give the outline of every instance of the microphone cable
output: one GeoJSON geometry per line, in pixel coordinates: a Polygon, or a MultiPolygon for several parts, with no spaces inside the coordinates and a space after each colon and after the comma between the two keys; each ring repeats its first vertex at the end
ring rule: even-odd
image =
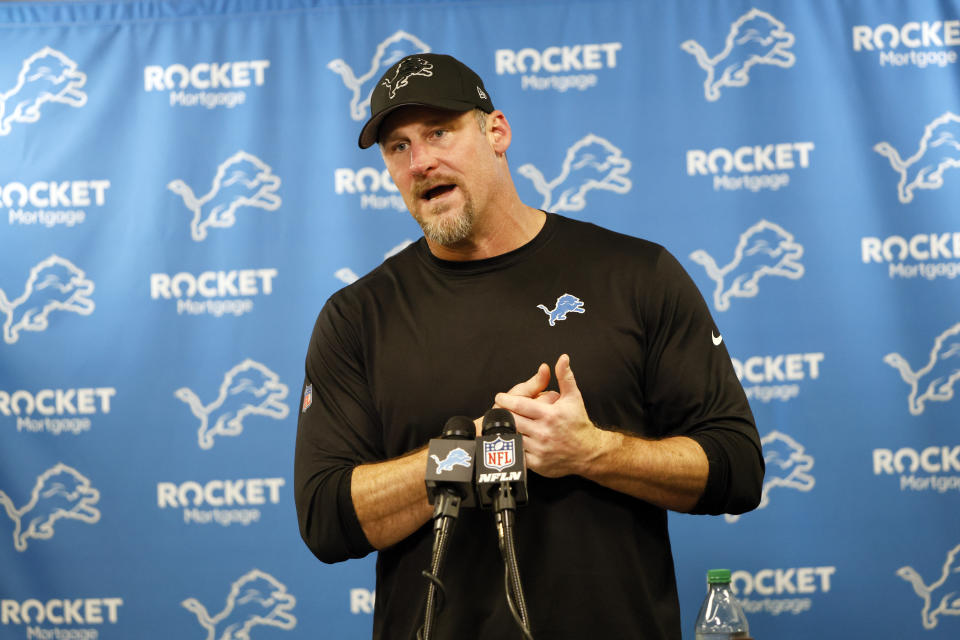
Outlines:
{"type": "MultiPolygon", "coordinates": [[[[524,592],[521,584],[516,549],[513,522],[513,508],[507,507],[498,515],[497,522],[498,539],[500,549],[504,562],[504,587],[507,603],[512,616],[520,629],[525,640],[533,640],[524,592]]],[[[510,492],[508,488],[500,492],[505,493],[510,492]]]]}
{"type": "Polygon", "coordinates": [[[440,438],[431,439],[428,452],[434,452],[428,458],[425,480],[429,500],[433,505],[434,538],[429,570],[420,572],[428,581],[423,623],[416,633],[417,640],[431,640],[437,615],[443,608],[446,598],[445,586],[439,578],[442,565],[448,550],[453,528],[458,518],[461,506],[472,507],[475,503],[473,480],[473,463],[475,428],[472,420],[463,416],[454,416],[449,419],[445,425],[440,438]],[[437,468],[431,470],[431,459],[437,468]]]}
{"type": "Polygon", "coordinates": [[[522,441],[518,435],[512,413],[500,408],[493,408],[484,415],[482,443],[484,451],[477,454],[483,456],[477,467],[479,473],[482,468],[493,468],[501,470],[495,474],[478,474],[478,492],[482,496],[481,505],[489,501],[494,512],[499,548],[504,564],[504,585],[506,600],[512,616],[520,629],[525,640],[532,640],[528,610],[520,576],[516,547],[514,526],[517,505],[527,502],[525,465],[523,459],[522,441]],[[492,456],[491,461],[486,459],[488,447],[492,456]],[[481,481],[482,476],[494,476],[481,481]]]}
{"type": "Polygon", "coordinates": [[[430,569],[420,572],[429,582],[427,593],[423,624],[417,632],[417,640],[431,640],[433,629],[433,625],[437,615],[442,611],[446,598],[445,587],[438,575],[449,546],[450,535],[457,516],[448,513],[452,510],[458,512],[460,500],[458,496],[452,496],[450,501],[455,503],[447,509],[443,509],[439,500],[435,509],[434,540],[430,569]]]}

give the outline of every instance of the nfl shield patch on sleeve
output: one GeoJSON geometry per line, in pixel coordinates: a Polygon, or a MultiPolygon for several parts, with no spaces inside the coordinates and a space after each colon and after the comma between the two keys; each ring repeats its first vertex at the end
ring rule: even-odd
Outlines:
{"type": "Polygon", "coordinates": [[[312,403],[312,384],[308,384],[304,389],[302,405],[301,412],[305,413],[312,403]]]}

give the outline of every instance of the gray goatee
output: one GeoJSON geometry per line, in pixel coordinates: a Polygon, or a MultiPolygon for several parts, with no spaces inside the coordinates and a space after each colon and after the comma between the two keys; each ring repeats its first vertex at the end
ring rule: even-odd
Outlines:
{"type": "Polygon", "coordinates": [[[427,239],[436,244],[443,246],[448,246],[456,244],[464,240],[470,236],[474,225],[474,211],[471,202],[466,202],[459,213],[442,215],[430,220],[425,220],[418,215],[416,219],[427,239]]]}

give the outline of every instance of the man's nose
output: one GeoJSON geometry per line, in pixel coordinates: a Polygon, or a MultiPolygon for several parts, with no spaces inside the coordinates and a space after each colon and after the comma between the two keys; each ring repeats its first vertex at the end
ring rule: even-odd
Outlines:
{"type": "Polygon", "coordinates": [[[410,148],[410,164],[409,168],[411,172],[416,175],[422,175],[428,172],[436,166],[436,156],[429,145],[413,143],[410,148]]]}

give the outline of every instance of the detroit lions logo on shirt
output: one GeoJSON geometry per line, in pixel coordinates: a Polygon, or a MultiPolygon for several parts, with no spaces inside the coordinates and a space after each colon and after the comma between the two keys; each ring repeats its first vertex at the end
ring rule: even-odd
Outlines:
{"type": "Polygon", "coordinates": [[[554,309],[549,309],[544,305],[537,305],[548,317],[549,326],[554,326],[557,321],[567,320],[567,313],[577,313],[581,314],[585,313],[583,301],[569,293],[565,293],[557,299],[554,309]]]}
{"type": "Polygon", "coordinates": [[[394,100],[397,90],[407,85],[410,77],[417,76],[431,77],[433,65],[425,59],[417,57],[403,60],[398,64],[395,72],[392,78],[384,79],[381,84],[389,90],[389,98],[394,100]]]}

